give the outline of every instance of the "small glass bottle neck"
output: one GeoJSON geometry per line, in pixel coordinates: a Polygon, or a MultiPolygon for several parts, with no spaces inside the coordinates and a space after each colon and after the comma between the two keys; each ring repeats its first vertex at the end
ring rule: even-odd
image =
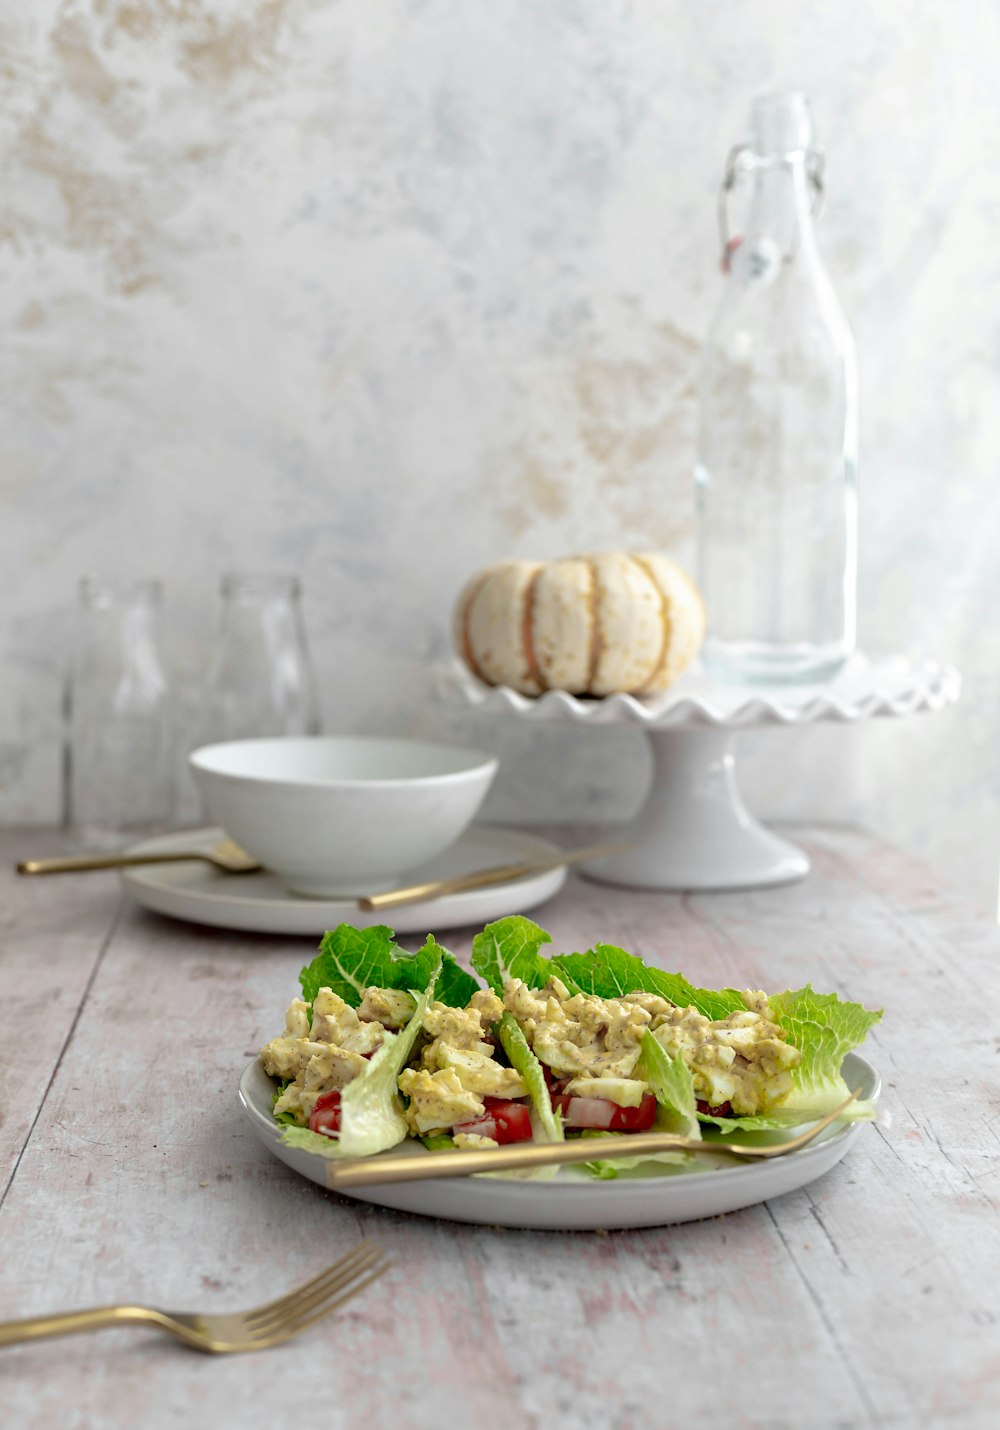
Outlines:
{"type": "Polygon", "coordinates": [[[813,200],[810,186],[808,165],[810,156],[804,151],[753,157],[753,190],[745,237],[749,240],[771,239],[787,254],[804,242],[811,242],[813,238],[813,200]]]}
{"type": "Polygon", "coordinates": [[[241,605],[297,604],[301,595],[301,584],[296,576],[247,576],[235,574],[225,576],[221,584],[221,595],[226,606],[241,605]]]}
{"type": "Polygon", "coordinates": [[[105,660],[117,657],[126,665],[141,652],[147,653],[143,658],[155,659],[160,609],[161,590],[158,583],[146,581],[120,585],[85,578],[80,588],[79,629],[81,653],[105,660]]]}

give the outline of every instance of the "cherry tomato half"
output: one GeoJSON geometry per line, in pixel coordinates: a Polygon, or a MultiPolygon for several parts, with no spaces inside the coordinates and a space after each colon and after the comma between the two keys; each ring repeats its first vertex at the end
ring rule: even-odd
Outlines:
{"type": "Polygon", "coordinates": [[[309,1117],[309,1127],[311,1131],[333,1137],[340,1132],[341,1104],[341,1093],[339,1089],[319,1096],[309,1117]]]}
{"type": "Polygon", "coordinates": [[[501,1145],[532,1139],[532,1132],[529,1106],[526,1102],[510,1101],[487,1097],[484,1099],[485,1113],[478,1118],[456,1125],[452,1129],[454,1133],[472,1134],[491,1138],[501,1145]]]}

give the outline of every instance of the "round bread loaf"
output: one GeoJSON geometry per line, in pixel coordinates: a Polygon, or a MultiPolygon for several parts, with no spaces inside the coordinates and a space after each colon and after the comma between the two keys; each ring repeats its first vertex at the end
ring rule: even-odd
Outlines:
{"type": "Polygon", "coordinates": [[[531,696],[554,688],[578,695],[602,696],[619,692],[646,694],[666,689],[690,663],[701,645],[705,630],[705,608],[695,583],[671,559],[660,553],[627,553],[614,551],[547,562],[510,559],[487,567],[468,582],[458,599],[455,615],[455,644],[472,673],[488,684],[509,686],[531,696]]]}

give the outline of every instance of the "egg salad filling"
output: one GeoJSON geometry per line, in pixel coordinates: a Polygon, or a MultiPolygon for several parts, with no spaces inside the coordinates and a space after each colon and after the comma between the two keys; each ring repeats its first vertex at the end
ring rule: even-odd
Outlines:
{"type": "MultiPolygon", "coordinates": [[[[285,1143],[330,1157],[368,1155],[412,1137],[427,1146],[490,1147],[520,1141],[660,1130],[695,1138],[741,1129],[756,1130],[794,1126],[839,1109],[847,1096],[840,1063],[882,1014],[807,987],[770,995],[760,990],[701,989],[612,945],[598,944],[587,953],[544,955],[549,936],[529,919],[513,916],[487,926],[473,941],[471,974],[431,937],[415,955],[397,948],[387,927],[359,930],[344,924],[325,936],[318,956],[300,974],[302,996],[289,1004],[283,1031],[260,1050],[263,1070],[275,1080],[274,1109],[285,1143]]],[[[636,1159],[597,1160],[586,1165],[594,1176],[615,1176],[636,1159]]],[[[873,1104],[855,1102],[838,1116],[874,1117],[873,1104]]],[[[676,1159],[686,1154],[672,1150],[656,1157],[676,1159]]]]}
{"type": "Polygon", "coordinates": [[[513,1014],[539,1060],[560,1080],[560,1095],[605,1098],[623,1107],[638,1107],[650,1087],[634,1075],[647,1031],[671,1059],[681,1057],[691,1074],[696,1102],[717,1115],[759,1115],[779,1103],[792,1091],[792,1071],[801,1061],[801,1053],[788,1043],[786,1031],[776,1023],[764,992],[747,990],[742,996],[746,1006],[720,1019],[710,1019],[692,1006],[681,1007],[656,994],[637,990],[612,1000],[585,993],[573,993],[555,974],[536,992],[518,978],[505,982],[504,1006],[513,1014]]]}
{"type": "MultiPolygon", "coordinates": [[[[487,1112],[487,1100],[511,1101],[527,1097],[527,1089],[519,1072],[497,1060],[492,1026],[503,1014],[503,1002],[489,989],[477,991],[463,1010],[432,1001],[423,1019],[422,1033],[430,1040],[421,1048],[416,1064],[405,1069],[398,1080],[398,1088],[408,1100],[405,1117],[412,1134],[420,1136],[437,1133],[479,1121],[487,1112]]],[[[456,1145],[478,1146],[495,1144],[495,1139],[474,1130],[456,1133],[456,1145]]]]}
{"type": "Polygon", "coordinates": [[[359,1006],[354,1009],[328,987],[319,987],[311,1007],[302,999],[294,999],[287,1010],[284,1032],[263,1046],[260,1055],[266,1073],[287,1083],[274,1103],[274,1115],[288,1114],[300,1125],[307,1125],[318,1101],[329,1093],[339,1092],[367,1069],[367,1062],[382,1044],[386,1030],[396,1031],[406,1026],[414,1013],[417,1000],[408,992],[370,986],[365,990],[359,1006]]]}

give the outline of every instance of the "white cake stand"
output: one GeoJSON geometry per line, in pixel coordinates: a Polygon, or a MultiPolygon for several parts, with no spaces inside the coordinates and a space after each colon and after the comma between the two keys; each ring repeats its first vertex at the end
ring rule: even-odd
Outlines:
{"type": "Polygon", "coordinates": [[[804,725],[825,719],[849,723],[865,719],[940,710],[958,699],[961,682],[957,670],[931,661],[913,662],[899,657],[875,663],[859,653],[830,682],[819,685],[749,687],[722,684],[693,669],[664,694],[642,699],[624,694],[593,700],[555,691],[529,698],[507,687],[487,687],[462,668],[455,673],[464,697],[483,710],[541,722],[559,721],[588,726],[633,725],[649,739],[655,774],[645,807],[620,836],[630,847],[582,866],[587,876],[614,884],[666,890],[733,889],[776,885],[804,877],[810,868],[806,853],[762,826],[745,807],[738,788],[733,746],[737,732],[751,727],[804,725]]]}

